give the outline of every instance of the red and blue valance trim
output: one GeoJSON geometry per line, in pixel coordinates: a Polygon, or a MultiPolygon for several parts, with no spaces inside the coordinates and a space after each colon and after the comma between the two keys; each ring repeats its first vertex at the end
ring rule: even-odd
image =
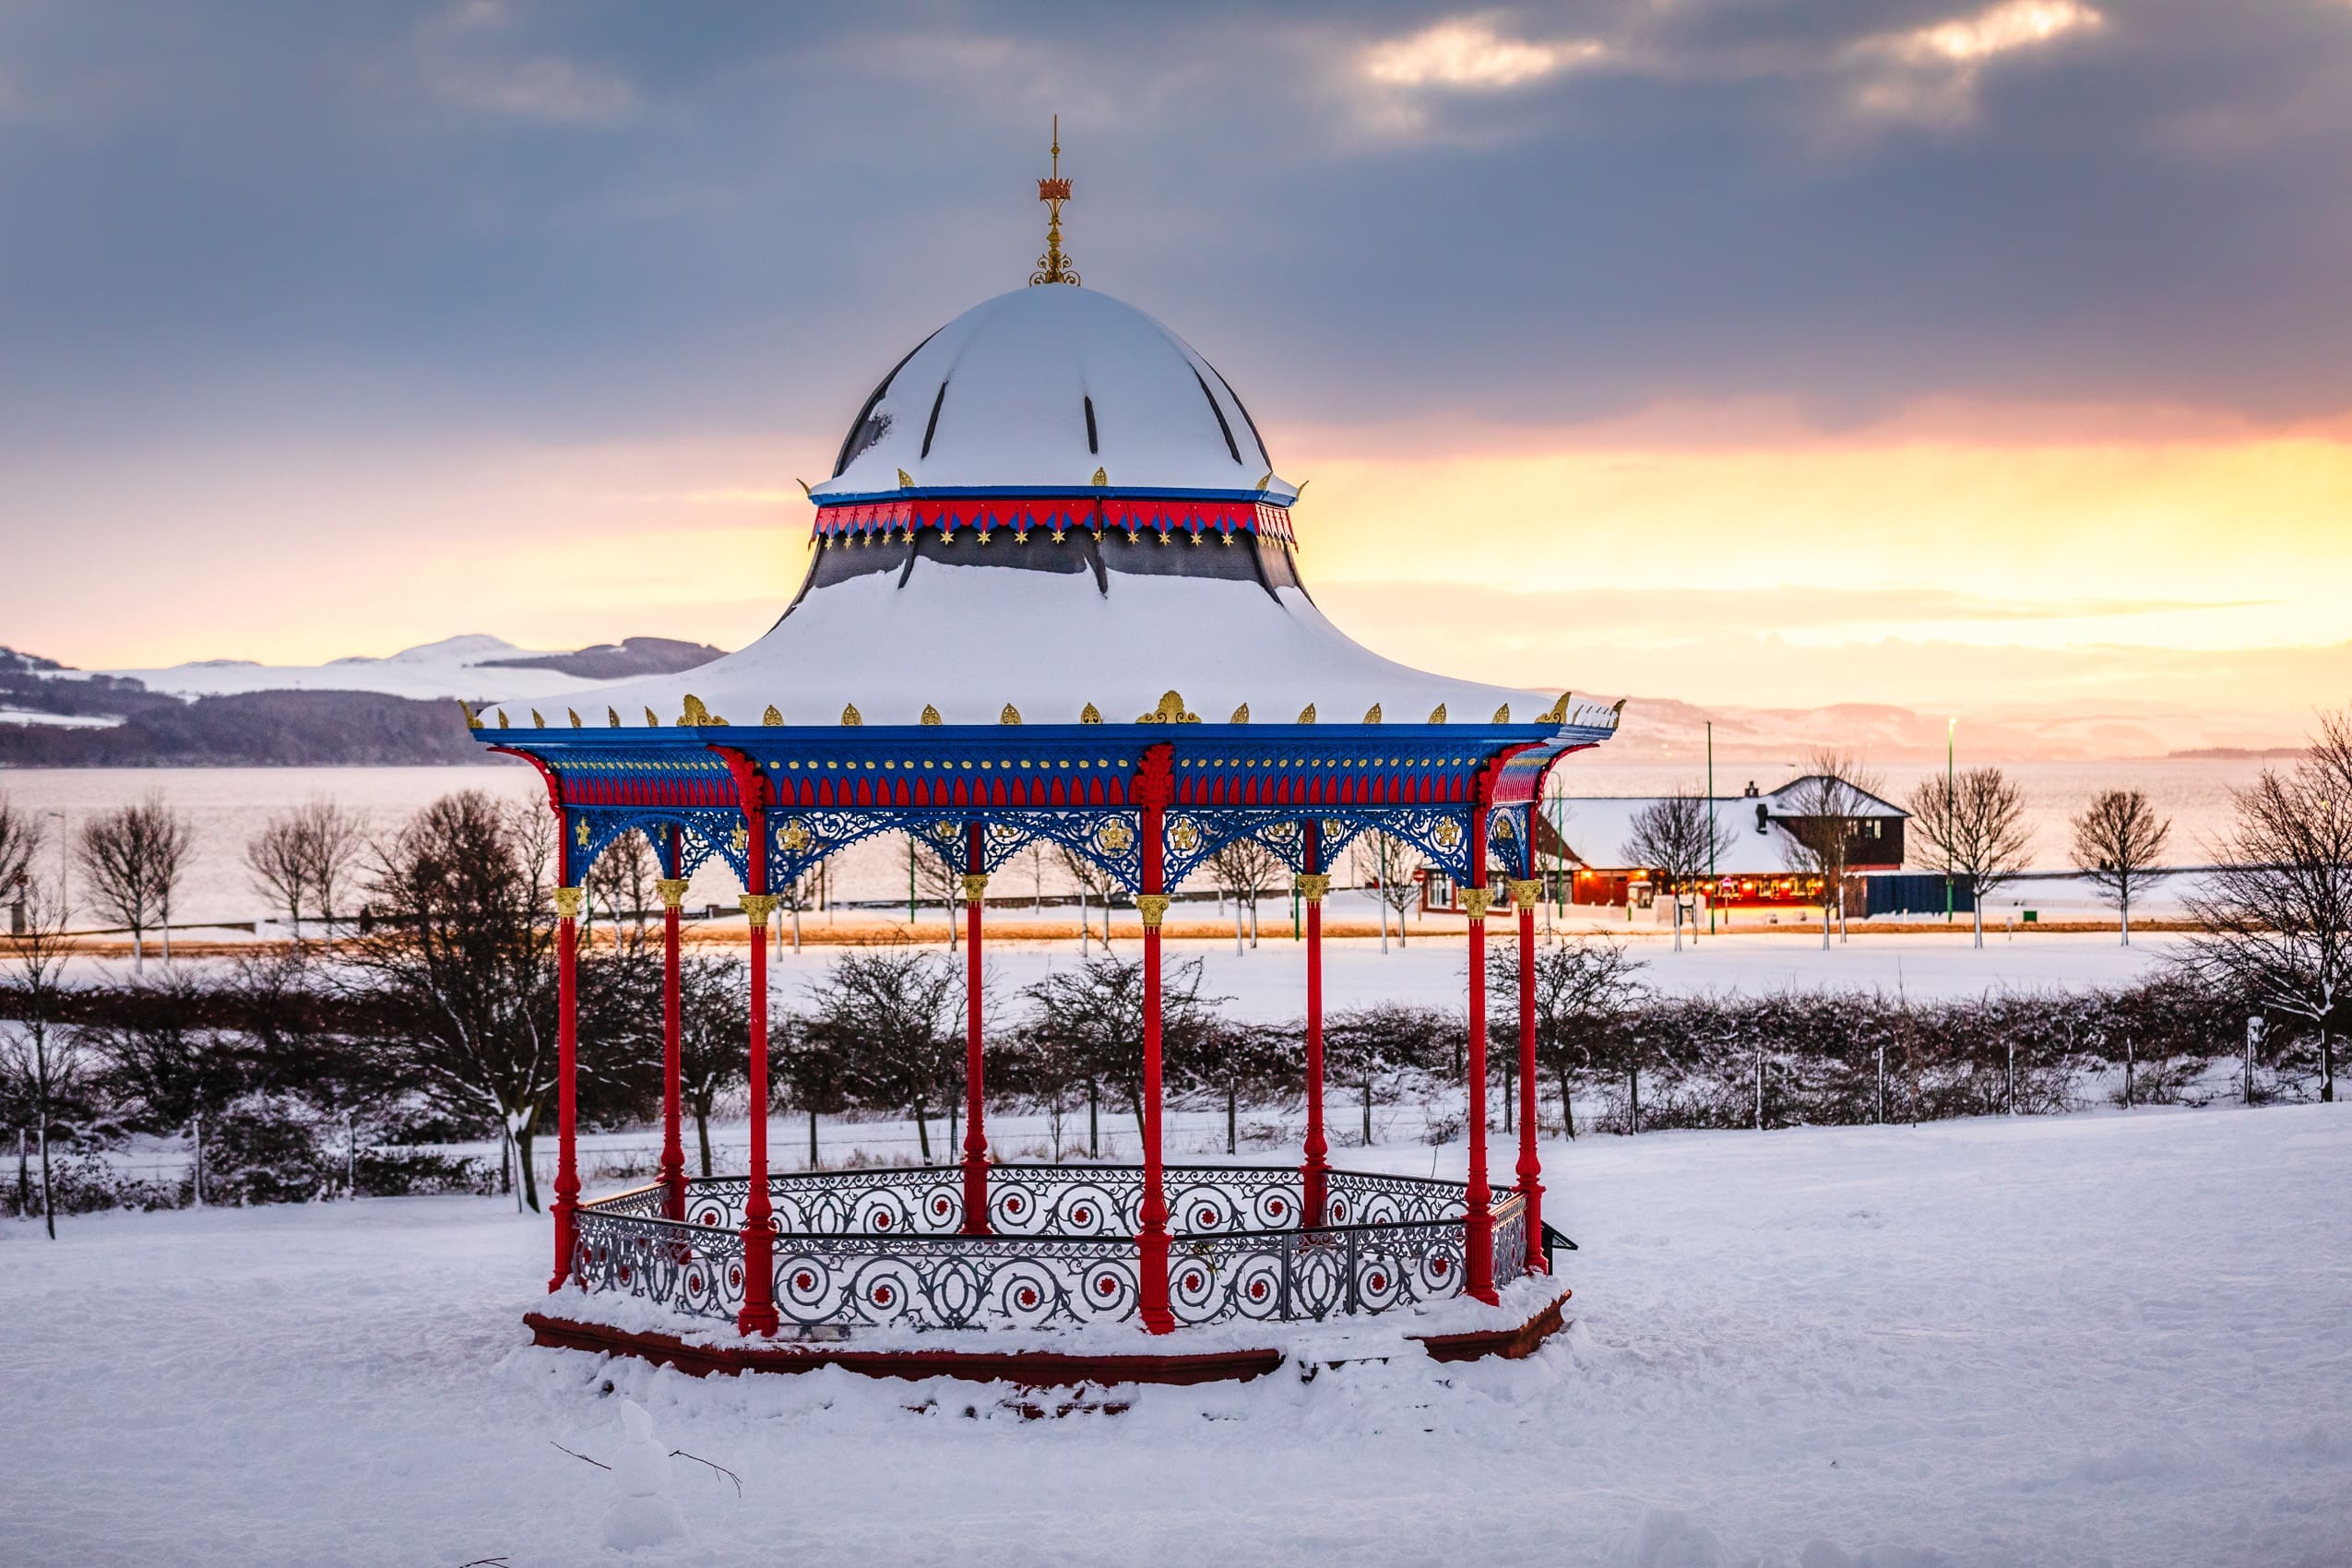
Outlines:
{"type": "Polygon", "coordinates": [[[1053,541],[1075,529],[1101,538],[1111,531],[1134,539],[1184,536],[1194,540],[1248,533],[1295,545],[1287,508],[1261,501],[1107,495],[1095,497],[919,496],[819,506],[813,529],[817,539],[867,540],[931,530],[951,540],[967,532],[985,541],[1002,534],[1014,542],[1027,542],[1035,535],[1053,541]]]}

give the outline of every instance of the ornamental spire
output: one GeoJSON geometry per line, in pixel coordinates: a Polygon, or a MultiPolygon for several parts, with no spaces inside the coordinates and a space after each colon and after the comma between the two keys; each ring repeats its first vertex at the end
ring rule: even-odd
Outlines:
{"type": "Polygon", "coordinates": [[[1047,249],[1039,261],[1039,268],[1029,278],[1030,286],[1056,283],[1080,285],[1080,276],[1069,264],[1061,248],[1061,205],[1072,196],[1072,181],[1059,174],[1058,113],[1053,116],[1051,177],[1039,180],[1039,199],[1049,206],[1047,249]]]}

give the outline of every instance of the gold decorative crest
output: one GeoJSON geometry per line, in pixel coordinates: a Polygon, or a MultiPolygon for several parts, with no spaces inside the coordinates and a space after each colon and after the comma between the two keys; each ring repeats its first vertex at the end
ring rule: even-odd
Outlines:
{"type": "Polygon", "coordinates": [[[1549,710],[1538,717],[1540,722],[1557,725],[1565,722],[1573,693],[1563,692],[1556,704],[1549,710]]]}
{"type": "Polygon", "coordinates": [[[615,708],[608,705],[608,727],[616,729],[621,727],[621,721],[615,708]]]}
{"type": "Polygon", "coordinates": [[[567,707],[566,712],[572,728],[578,729],[583,727],[582,720],[576,710],[567,707]]]}
{"type": "Polygon", "coordinates": [[[1107,470],[1104,467],[1098,467],[1092,477],[1091,483],[1097,487],[1103,487],[1108,485],[1107,470]]]}
{"type": "Polygon", "coordinates": [[[1510,705],[1506,702],[1499,707],[1492,717],[1492,722],[1500,724],[1510,722],[1510,705]]]}
{"type": "Polygon", "coordinates": [[[903,490],[912,490],[915,486],[915,482],[904,468],[897,469],[897,477],[899,487],[903,490]]]}
{"type": "Polygon", "coordinates": [[[779,709],[775,704],[766,705],[761,720],[764,727],[781,727],[785,723],[779,709]]]}
{"type": "Polygon", "coordinates": [[[539,710],[532,708],[531,715],[534,729],[543,729],[547,727],[543,719],[539,710]]]}
{"type": "Polygon", "coordinates": [[[503,707],[497,710],[497,727],[503,730],[511,727],[506,714],[503,707]]]}
{"type": "Polygon", "coordinates": [[[1250,722],[1250,712],[1249,706],[1245,701],[1235,708],[1229,719],[1229,724],[1245,725],[1250,722]]]}
{"type": "Polygon", "coordinates": [[[712,714],[699,697],[690,693],[683,696],[683,711],[678,722],[679,727],[724,727],[728,722],[723,717],[712,714]]]}
{"type": "Polygon", "coordinates": [[[1007,702],[1001,710],[999,721],[1001,725],[1019,726],[1022,722],[1021,717],[1015,706],[1007,702]]]}
{"type": "Polygon", "coordinates": [[[1103,722],[1099,709],[1089,701],[1083,707],[1079,720],[1081,724],[1098,725],[1103,722]]]}
{"type": "Polygon", "coordinates": [[[1382,707],[1376,701],[1367,711],[1362,721],[1368,725],[1378,725],[1383,721],[1382,707]]]}
{"type": "Polygon", "coordinates": [[[647,727],[657,728],[660,726],[660,721],[653,708],[647,707],[644,711],[647,727]]]}
{"type": "Polygon", "coordinates": [[[1172,689],[1164,693],[1153,712],[1138,716],[1136,723],[1152,724],[1200,723],[1197,714],[1187,710],[1180,694],[1172,689]]]}
{"type": "Polygon", "coordinates": [[[840,724],[845,727],[861,727],[864,721],[854,704],[845,705],[840,719],[840,724]]]}
{"type": "Polygon", "coordinates": [[[478,731],[483,728],[481,721],[472,707],[461,699],[457,702],[465,717],[467,726],[469,731],[478,731]]]}
{"type": "Polygon", "coordinates": [[[1313,725],[1317,721],[1315,705],[1311,701],[1300,713],[1297,722],[1302,725],[1313,725]]]}
{"type": "Polygon", "coordinates": [[[1432,725],[1443,725],[1448,721],[1446,705],[1442,702],[1431,710],[1427,722],[1432,725]]]}

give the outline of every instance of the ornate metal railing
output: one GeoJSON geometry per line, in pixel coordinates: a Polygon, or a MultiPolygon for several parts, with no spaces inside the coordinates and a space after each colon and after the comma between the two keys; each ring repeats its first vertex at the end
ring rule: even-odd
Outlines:
{"type": "MultiPolygon", "coordinates": [[[[992,1235],[961,1236],[961,1174],[954,1166],[772,1176],[775,1301],[781,1320],[802,1330],[864,1327],[1071,1326],[1129,1319],[1136,1310],[1141,1170],[1132,1167],[1013,1164],[991,1169],[992,1235]]],[[[1295,1169],[1170,1166],[1163,1183],[1170,1209],[1170,1293],[1172,1313],[1182,1325],[1238,1320],[1292,1322],[1382,1313],[1459,1294],[1465,1286],[1466,1189],[1456,1182],[1331,1171],[1324,1225],[1301,1229],[1303,1189],[1295,1169]]],[[[690,1182],[684,1221],[662,1218],[663,1189],[648,1185],[581,1206],[576,1219],[574,1274],[582,1289],[634,1294],[685,1313],[731,1320],[743,1302],[742,1218],[749,1186],[742,1177],[690,1182]]],[[[1525,1272],[1526,1218],[1521,1195],[1503,1192],[1492,1205],[1494,1277],[1499,1288],[1525,1272]]]]}

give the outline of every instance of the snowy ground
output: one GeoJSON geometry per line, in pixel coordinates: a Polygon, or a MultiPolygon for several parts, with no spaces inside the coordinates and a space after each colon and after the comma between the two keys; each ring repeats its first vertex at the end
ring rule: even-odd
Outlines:
{"type": "MultiPolygon", "coordinates": [[[[1576,1239],[1574,1329],[1528,1363],[1365,1365],[1230,1388],[1141,1391],[1130,1413],[1023,1424],[970,1386],[873,1384],[843,1374],[710,1382],[524,1346],[517,1316],[546,1269],[544,1228],[484,1199],[73,1218],[53,1250],[30,1225],[0,1228],[0,1307],[9,1354],[0,1388],[2,1558],[24,1564],[600,1562],[608,1477],[550,1444],[612,1457],[620,1427],[606,1380],[651,1409],[659,1439],[739,1471],[745,1493],[682,1463],[679,1484],[698,1539],[637,1558],[656,1562],[1431,1562],[1669,1564],[2334,1564],[2352,1557],[2352,1362],[2342,1344],[2352,1280],[2341,1202],[2352,1164],[2352,1114],[2312,1107],[1942,1123],[1924,1128],[1654,1135],[1548,1149],[1553,1213],[1576,1239]]],[[[1426,1149],[1351,1154],[1426,1163],[1426,1149]]]]}

